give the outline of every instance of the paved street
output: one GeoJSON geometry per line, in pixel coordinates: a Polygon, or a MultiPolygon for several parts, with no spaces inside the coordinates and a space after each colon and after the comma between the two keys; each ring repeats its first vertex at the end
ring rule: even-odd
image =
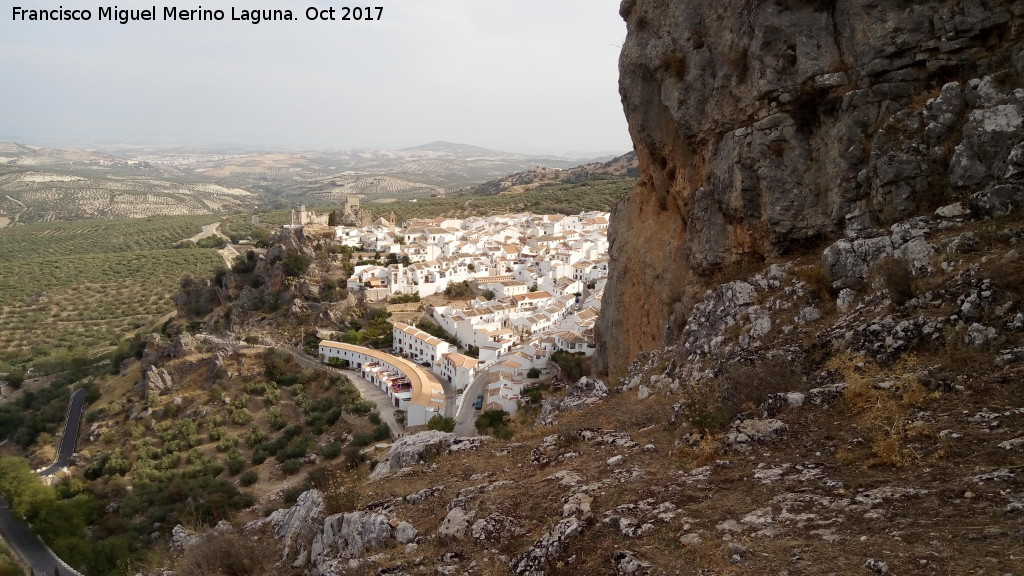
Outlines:
{"type": "MultiPolygon", "coordinates": [[[[4,498],[0,498],[0,533],[13,553],[28,565],[33,575],[47,576],[55,574],[72,575],[79,574],[58,558],[41,540],[22,519],[15,517],[4,498]]],[[[74,453],[78,439],[86,394],[84,389],[79,389],[70,396],[63,433],[55,462],[50,466],[39,471],[40,477],[50,476],[66,466],[74,453]]]]}
{"type": "Polygon", "coordinates": [[[385,392],[370,382],[362,378],[357,371],[350,370],[340,370],[356,387],[364,399],[372,400],[376,404],[381,415],[382,420],[390,427],[395,438],[401,437],[404,433],[404,428],[399,424],[395,418],[395,408],[391,400],[385,392]]]}
{"type": "Polygon", "coordinates": [[[72,575],[79,574],[57,558],[24,521],[15,517],[5,500],[0,497],[0,532],[13,552],[28,565],[33,575],[48,576],[58,573],[62,575],[72,575]]]}
{"type": "Polygon", "coordinates": [[[488,376],[487,372],[483,372],[476,377],[473,382],[463,393],[462,403],[459,407],[456,417],[456,426],[454,432],[459,436],[465,437],[477,435],[475,424],[475,420],[480,412],[474,409],[473,405],[477,395],[484,393],[486,381],[488,376]]]}
{"type": "Polygon", "coordinates": [[[52,465],[39,471],[40,477],[46,477],[54,474],[67,465],[75,450],[80,430],[81,419],[84,411],[84,405],[86,393],[85,389],[79,389],[71,395],[64,430],[58,450],[57,458],[52,465]]]}

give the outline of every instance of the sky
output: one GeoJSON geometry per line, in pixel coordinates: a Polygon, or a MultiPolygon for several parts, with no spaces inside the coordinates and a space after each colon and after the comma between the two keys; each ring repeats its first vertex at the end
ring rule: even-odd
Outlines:
{"type": "Polygon", "coordinates": [[[28,144],[117,143],[195,145],[233,144],[285,149],[401,148],[441,140],[518,152],[572,154],[623,152],[632,148],[617,89],[617,57],[626,32],[615,0],[380,0],[361,4],[384,8],[378,21],[314,21],[305,19],[307,7],[334,8],[339,19],[343,2],[280,0],[209,0],[192,4],[185,0],[122,0],[119,9],[156,7],[158,20],[123,24],[98,19],[103,0],[16,0],[4,3],[0,17],[0,139],[28,144]],[[12,4],[25,9],[89,9],[92,21],[37,22],[14,20],[12,4]],[[253,23],[231,20],[231,9],[291,9],[298,21],[253,23]],[[163,21],[164,7],[224,9],[223,21],[163,21]]]}

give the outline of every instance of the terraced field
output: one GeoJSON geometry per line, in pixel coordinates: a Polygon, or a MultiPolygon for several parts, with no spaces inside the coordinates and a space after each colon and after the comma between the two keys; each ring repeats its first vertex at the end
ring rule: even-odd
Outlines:
{"type": "Polygon", "coordinates": [[[29,171],[0,175],[0,213],[11,215],[18,214],[20,222],[50,222],[91,218],[138,218],[159,215],[190,215],[228,212],[243,210],[252,204],[252,194],[243,190],[210,183],[177,182],[145,177],[122,177],[110,175],[99,177],[65,172],[29,171]]]}
{"type": "Polygon", "coordinates": [[[369,175],[360,177],[355,177],[348,181],[340,182],[328,189],[311,193],[316,202],[328,203],[342,201],[344,197],[350,195],[358,195],[369,201],[388,198],[393,199],[399,198],[426,197],[437,194],[443,194],[445,190],[441,187],[384,175],[369,175]]]}
{"type": "Polygon", "coordinates": [[[93,356],[114,346],[124,337],[140,327],[150,324],[175,309],[171,298],[185,275],[209,276],[223,261],[215,250],[171,249],[173,244],[200,231],[202,226],[216,221],[218,217],[209,215],[114,221],[88,221],[34,224],[0,229],[0,364],[34,362],[40,367],[49,359],[79,355],[93,356]]]}
{"type": "Polygon", "coordinates": [[[614,204],[634,186],[636,179],[629,177],[610,177],[574,183],[563,183],[545,184],[516,194],[484,194],[462,193],[442,198],[425,198],[384,203],[363,202],[363,208],[372,211],[375,217],[394,211],[400,222],[410,218],[429,218],[442,216],[457,217],[480,216],[517,212],[530,212],[538,214],[573,214],[590,210],[610,211],[614,204]]]}

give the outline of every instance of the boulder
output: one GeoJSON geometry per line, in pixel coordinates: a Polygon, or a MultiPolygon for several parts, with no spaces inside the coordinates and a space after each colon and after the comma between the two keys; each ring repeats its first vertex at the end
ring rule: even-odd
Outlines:
{"type": "Polygon", "coordinates": [[[150,366],[145,372],[139,386],[139,395],[144,399],[150,397],[150,395],[160,395],[166,393],[174,388],[174,382],[167,370],[154,366],[150,366]]]}
{"type": "Polygon", "coordinates": [[[269,528],[281,543],[283,550],[282,560],[286,560],[295,556],[295,564],[301,566],[306,563],[314,538],[320,538],[318,532],[323,521],[324,507],[323,494],[316,489],[303,492],[292,507],[274,511],[270,516],[248,523],[244,529],[248,532],[269,528]]]}
{"type": "Polygon", "coordinates": [[[441,524],[437,532],[438,538],[460,540],[464,538],[475,516],[475,511],[467,511],[461,507],[456,507],[451,509],[441,524]]]}
{"type": "Polygon", "coordinates": [[[510,563],[510,570],[517,576],[543,576],[545,573],[543,569],[549,560],[557,556],[565,547],[570,540],[580,535],[584,528],[584,522],[576,517],[571,517],[560,520],[525,552],[515,557],[510,563]]]}
{"type": "Polygon", "coordinates": [[[395,538],[388,518],[380,514],[363,511],[356,511],[348,513],[335,514],[324,519],[322,529],[316,536],[312,543],[310,560],[315,565],[337,557],[354,558],[363,556],[367,551],[391,545],[395,538]]]}
{"type": "Polygon", "coordinates": [[[385,460],[378,464],[370,476],[370,480],[378,480],[404,468],[417,464],[423,463],[430,458],[447,452],[457,438],[455,434],[433,430],[430,430],[402,437],[393,444],[389,453],[385,460]]]}
{"type": "Polygon", "coordinates": [[[418,536],[418,532],[414,526],[408,522],[402,521],[395,528],[395,538],[398,543],[404,545],[414,543],[418,536]]]}

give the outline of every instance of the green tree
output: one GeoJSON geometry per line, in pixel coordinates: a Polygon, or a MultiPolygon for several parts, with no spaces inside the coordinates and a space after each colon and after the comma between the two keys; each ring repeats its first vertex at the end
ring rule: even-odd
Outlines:
{"type": "Polygon", "coordinates": [[[304,274],[308,269],[312,261],[310,257],[296,250],[287,250],[282,263],[285,275],[291,277],[298,277],[304,274]]]}
{"type": "Polygon", "coordinates": [[[439,413],[430,418],[427,424],[429,430],[437,430],[447,432],[453,432],[456,424],[454,418],[441,416],[439,413]]]}
{"type": "Polygon", "coordinates": [[[25,370],[13,370],[9,372],[6,378],[7,385],[14,389],[20,389],[24,382],[25,378],[25,370]]]}
{"type": "Polygon", "coordinates": [[[508,413],[502,410],[496,410],[492,409],[485,412],[476,419],[475,425],[479,433],[487,435],[491,435],[501,439],[509,439],[513,436],[514,432],[510,425],[510,418],[508,413]]]}

